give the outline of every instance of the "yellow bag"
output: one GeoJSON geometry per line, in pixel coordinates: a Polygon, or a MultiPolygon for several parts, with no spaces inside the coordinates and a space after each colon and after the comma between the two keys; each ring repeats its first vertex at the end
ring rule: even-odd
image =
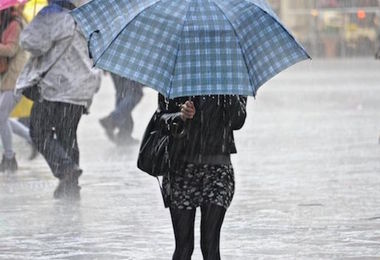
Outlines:
{"type": "Polygon", "coordinates": [[[28,23],[32,20],[39,11],[48,4],[47,1],[48,0],[31,0],[26,3],[23,12],[23,14],[28,23]]]}
{"type": "Polygon", "coordinates": [[[16,106],[12,112],[11,115],[11,117],[21,118],[25,117],[29,117],[31,112],[31,109],[33,105],[33,101],[30,100],[23,96],[20,101],[16,106]]]}

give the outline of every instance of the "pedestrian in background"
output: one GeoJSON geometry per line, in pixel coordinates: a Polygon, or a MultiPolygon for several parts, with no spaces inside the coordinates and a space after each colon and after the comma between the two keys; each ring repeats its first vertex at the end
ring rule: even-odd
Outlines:
{"type": "Polygon", "coordinates": [[[246,98],[237,96],[204,96],[192,97],[190,102],[188,97],[166,100],[160,93],[159,98],[159,114],[163,129],[184,129],[184,138],[173,138],[170,144],[170,150],[176,152],[176,160],[170,162],[171,166],[169,172],[164,175],[162,188],[165,204],[170,210],[176,245],[173,260],[187,260],[191,259],[194,247],[194,224],[197,207],[201,209],[201,248],[204,260],[220,260],[220,234],[225,214],[233,198],[235,185],[233,168],[231,162],[230,154],[236,153],[233,131],[239,129],[244,125],[246,116],[246,98]]]}
{"type": "Polygon", "coordinates": [[[79,167],[79,150],[77,140],[77,128],[82,115],[87,112],[94,96],[100,86],[100,75],[98,70],[92,68],[92,62],[89,58],[87,42],[69,12],[76,7],[70,1],[50,0],[48,6],[41,10],[31,23],[26,27],[21,36],[21,46],[31,53],[31,58],[28,62],[18,80],[17,87],[20,92],[29,87],[38,88],[41,98],[34,103],[31,114],[31,136],[39,152],[44,156],[54,175],[59,179],[59,184],[54,193],[55,198],[71,197],[80,198],[80,188],[78,181],[82,171],[79,167]]]}
{"type": "Polygon", "coordinates": [[[380,28],[378,31],[378,41],[377,39],[378,47],[377,52],[375,54],[375,59],[380,60],[380,28]]]}
{"type": "Polygon", "coordinates": [[[377,51],[375,53],[375,59],[380,59],[380,18],[379,16],[375,16],[374,19],[374,24],[377,28],[377,51]]]}
{"type": "Polygon", "coordinates": [[[11,7],[0,12],[0,32],[1,36],[0,49],[0,77],[1,81],[0,90],[0,130],[1,140],[4,148],[4,152],[0,166],[0,172],[8,171],[12,172],[16,171],[18,167],[12,143],[12,132],[22,137],[30,144],[32,143],[29,133],[29,129],[19,122],[15,120],[10,120],[9,117],[12,111],[20,99],[20,96],[15,96],[14,91],[17,78],[27,59],[26,54],[19,46],[19,38],[23,27],[23,23],[20,15],[15,8],[11,7]]]}
{"type": "Polygon", "coordinates": [[[142,98],[143,94],[143,85],[135,81],[130,80],[126,78],[121,77],[118,75],[111,73],[116,93],[116,100],[115,109],[106,117],[100,119],[100,123],[105,130],[107,135],[109,139],[119,145],[130,145],[137,144],[139,140],[137,140],[132,137],[132,133],[134,125],[134,121],[132,116],[132,112],[142,98]]]}

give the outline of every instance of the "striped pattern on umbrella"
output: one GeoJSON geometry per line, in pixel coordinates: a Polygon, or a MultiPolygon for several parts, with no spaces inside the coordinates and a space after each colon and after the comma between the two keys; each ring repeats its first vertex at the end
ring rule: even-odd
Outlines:
{"type": "Polygon", "coordinates": [[[168,97],[217,94],[255,95],[259,87],[278,73],[299,61],[309,58],[307,53],[278,19],[267,3],[261,0],[110,0],[94,0],[72,12],[89,41],[89,47],[96,66],[139,82],[151,87],[168,97]]]}

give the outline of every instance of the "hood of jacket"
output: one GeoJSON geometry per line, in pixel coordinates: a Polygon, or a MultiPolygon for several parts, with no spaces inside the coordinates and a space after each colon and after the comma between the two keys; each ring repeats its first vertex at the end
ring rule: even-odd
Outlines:
{"type": "Polygon", "coordinates": [[[50,0],[48,6],[47,6],[40,11],[40,14],[43,15],[58,13],[64,11],[65,9],[67,10],[71,10],[75,9],[75,5],[70,1],[66,0],[50,0]]]}

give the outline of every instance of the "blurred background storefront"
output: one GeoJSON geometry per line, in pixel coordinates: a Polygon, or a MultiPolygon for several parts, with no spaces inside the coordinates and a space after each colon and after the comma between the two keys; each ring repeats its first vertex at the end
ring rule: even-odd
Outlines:
{"type": "Polygon", "coordinates": [[[373,56],[376,50],[380,45],[380,0],[268,0],[287,26],[291,29],[312,55],[314,57],[350,57],[373,56]]]}

